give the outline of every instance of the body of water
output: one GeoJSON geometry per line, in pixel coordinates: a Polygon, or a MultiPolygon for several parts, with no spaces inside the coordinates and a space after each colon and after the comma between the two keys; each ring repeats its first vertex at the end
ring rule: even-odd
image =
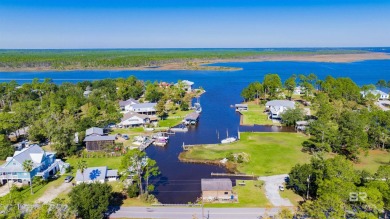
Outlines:
{"type": "MultiPolygon", "coordinates": [[[[31,82],[32,78],[52,78],[55,83],[72,82],[110,78],[126,77],[133,75],[142,80],[175,82],[186,79],[195,82],[195,87],[202,87],[207,91],[200,99],[203,109],[198,125],[187,133],[178,133],[172,136],[168,145],[164,148],[151,146],[146,149],[147,155],[156,160],[160,168],[161,176],[154,180],[156,184],[156,195],[161,203],[185,203],[195,201],[200,195],[200,178],[211,178],[210,172],[225,172],[226,170],[220,166],[180,163],[177,156],[182,150],[182,144],[192,144],[215,143],[220,141],[216,135],[219,131],[221,139],[225,137],[226,129],[230,135],[236,135],[237,131],[249,131],[254,130],[239,126],[239,116],[230,105],[242,102],[240,95],[242,89],[250,83],[257,80],[261,81],[266,73],[278,73],[284,81],[293,74],[305,74],[314,73],[322,80],[328,75],[335,77],[351,77],[358,85],[369,84],[374,84],[381,79],[390,80],[390,60],[378,60],[348,63],[289,62],[288,62],[266,62],[213,64],[234,67],[242,67],[243,71],[180,71],[176,70],[168,71],[79,71],[41,72],[0,72],[0,81],[6,81],[15,80],[19,83],[31,82]]],[[[272,127],[265,127],[261,126],[253,128],[258,131],[283,131],[283,129],[272,127]]]]}

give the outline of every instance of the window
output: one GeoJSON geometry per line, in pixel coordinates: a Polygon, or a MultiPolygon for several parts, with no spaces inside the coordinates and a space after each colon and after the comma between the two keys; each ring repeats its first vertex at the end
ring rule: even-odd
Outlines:
{"type": "Polygon", "coordinates": [[[224,192],[225,196],[226,195],[230,192],[224,192]]]}

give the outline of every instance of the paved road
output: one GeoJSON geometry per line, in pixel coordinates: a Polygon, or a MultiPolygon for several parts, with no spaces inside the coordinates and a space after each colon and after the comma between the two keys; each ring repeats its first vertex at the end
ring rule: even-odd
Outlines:
{"type": "MultiPolygon", "coordinates": [[[[192,219],[196,218],[198,219],[202,219],[202,208],[198,207],[149,207],[151,208],[143,207],[122,207],[114,213],[110,215],[110,218],[136,218],[173,219],[192,219]]],[[[256,219],[260,216],[268,215],[269,216],[277,214],[281,208],[273,208],[269,209],[261,208],[204,208],[204,218],[211,219],[256,219]]]]}
{"type": "Polygon", "coordinates": [[[283,174],[281,175],[277,175],[265,177],[259,177],[259,180],[261,180],[265,182],[265,186],[264,186],[266,194],[267,199],[268,198],[272,205],[277,207],[280,206],[293,206],[293,204],[287,199],[281,197],[279,191],[279,187],[281,184],[282,186],[285,181],[285,177],[289,176],[287,174],[283,174]]]}

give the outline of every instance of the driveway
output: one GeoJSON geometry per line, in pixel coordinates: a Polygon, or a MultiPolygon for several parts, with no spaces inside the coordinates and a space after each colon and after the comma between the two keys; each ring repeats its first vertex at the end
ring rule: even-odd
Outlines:
{"type": "Polygon", "coordinates": [[[201,219],[203,214],[204,218],[208,218],[212,219],[216,218],[231,219],[257,219],[261,216],[266,216],[264,215],[272,216],[277,214],[281,208],[268,208],[270,209],[262,208],[204,208],[202,212],[202,207],[121,207],[109,216],[109,218],[149,218],[160,219],[164,218],[168,219],[190,219],[197,218],[201,219]]]}
{"type": "Polygon", "coordinates": [[[287,206],[293,206],[293,205],[288,199],[284,198],[281,197],[279,191],[279,187],[281,184],[282,186],[285,181],[285,177],[288,177],[288,174],[285,174],[281,175],[277,175],[265,177],[260,177],[257,179],[264,181],[265,183],[264,187],[265,189],[266,196],[272,205],[276,207],[287,206]]]}
{"type": "Polygon", "coordinates": [[[9,187],[7,184],[2,185],[0,188],[0,197],[2,197],[8,194],[12,185],[13,184],[9,183],[9,187]]]}
{"type": "Polygon", "coordinates": [[[60,185],[61,186],[56,187],[52,187],[46,190],[42,196],[35,201],[37,203],[48,203],[52,201],[54,199],[61,193],[67,193],[71,190],[72,186],[72,183],[65,183],[65,182],[60,185]]]}

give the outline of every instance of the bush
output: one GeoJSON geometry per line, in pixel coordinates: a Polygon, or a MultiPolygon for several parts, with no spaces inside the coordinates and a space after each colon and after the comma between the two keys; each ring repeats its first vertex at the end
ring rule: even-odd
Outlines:
{"type": "Polygon", "coordinates": [[[130,185],[127,189],[127,194],[129,198],[134,198],[138,196],[139,194],[139,190],[138,185],[134,183],[135,184],[130,185]]]}

